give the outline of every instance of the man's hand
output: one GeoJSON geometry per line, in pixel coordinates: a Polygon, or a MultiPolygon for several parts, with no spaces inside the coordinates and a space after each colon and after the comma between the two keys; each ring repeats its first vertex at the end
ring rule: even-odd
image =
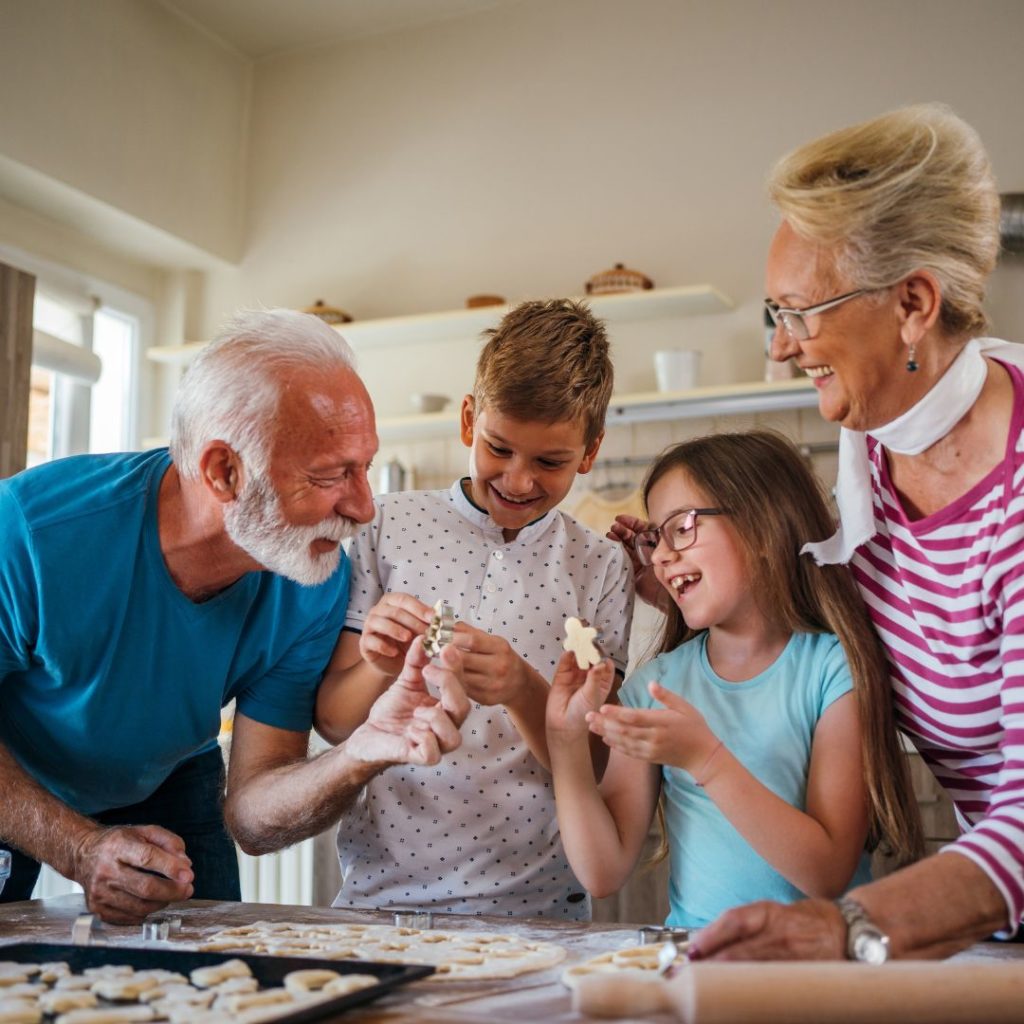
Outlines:
{"type": "Polygon", "coordinates": [[[89,833],[75,850],[73,878],[84,888],[87,907],[110,924],[135,924],[174,901],[187,899],[192,895],[194,875],[181,838],[161,827],[146,825],[98,829],[89,833]]]}
{"type": "Polygon", "coordinates": [[[607,538],[621,543],[631,563],[636,594],[647,603],[663,610],[667,607],[669,599],[668,594],[658,582],[652,567],[641,564],[636,553],[635,540],[636,534],[650,525],[645,521],[631,515],[618,515],[607,533],[607,538]]]}
{"type": "Polygon", "coordinates": [[[504,638],[493,635],[462,622],[456,624],[453,644],[459,649],[465,667],[464,676],[466,692],[471,699],[485,706],[503,705],[511,709],[533,700],[539,691],[542,701],[547,699],[546,685],[504,638]],[[535,682],[539,688],[531,693],[531,686],[535,682]]]}
{"type": "Polygon", "coordinates": [[[371,707],[367,721],[353,732],[345,744],[345,752],[353,759],[372,763],[432,765],[438,763],[443,755],[457,748],[461,742],[460,727],[471,707],[461,680],[463,670],[461,654],[451,644],[442,650],[438,665],[433,664],[421,644],[413,643],[409,647],[401,674],[371,707]],[[428,682],[439,691],[440,699],[434,698],[427,689],[428,682]]]}
{"type": "Polygon", "coordinates": [[[709,960],[844,959],[846,926],[838,909],[830,901],[805,899],[790,905],[764,901],[733,908],[699,931],[692,939],[689,952],[692,959],[709,960]]]}
{"type": "Polygon", "coordinates": [[[591,731],[602,737],[607,745],[628,756],[653,763],[678,767],[691,772],[699,770],[717,746],[718,740],[699,711],[682,698],[652,681],[648,686],[651,696],[665,706],[660,709],[629,708],[617,705],[606,705],[586,716],[591,731]]]}
{"type": "Polygon", "coordinates": [[[578,668],[574,652],[565,652],[559,661],[549,692],[546,708],[546,724],[549,742],[577,737],[589,735],[587,716],[589,712],[597,711],[607,698],[614,681],[614,668],[612,662],[606,659],[587,671],[578,668]]]}
{"type": "Polygon", "coordinates": [[[390,679],[394,679],[402,671],[406,655],[413,640],[424,635],[434,614],[434,609],[411,595],[396,592],[385,594],[367,615],[359,641],[359,653],[365,661],[390,679]]]}

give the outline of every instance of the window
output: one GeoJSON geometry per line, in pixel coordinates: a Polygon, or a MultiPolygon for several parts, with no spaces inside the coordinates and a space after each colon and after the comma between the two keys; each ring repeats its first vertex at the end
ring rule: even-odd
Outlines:
{"type": "Polygon", "coordinates": [[[134,450],[139,447],[138,394],[142,366],[141,355],[153,316],[149,302],[106,284],[39,261],[23,253],[0,250],[0,259],[26,270],[37,278],[33,317],[33,363],[30,381],[28,467],[73,454],[134,450]]]}

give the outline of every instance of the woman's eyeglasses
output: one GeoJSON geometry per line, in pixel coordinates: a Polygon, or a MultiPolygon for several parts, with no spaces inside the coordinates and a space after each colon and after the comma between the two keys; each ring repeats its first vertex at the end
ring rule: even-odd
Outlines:
{"type": "Polygon", "coordinates": [[[658,526],[654,526],[635,532],[633,542],[640,564],[649,565],[653,563],[654,554],[659,544],[663,539],[669,549],[677,552],[686,549],[696,541],[696,527],[699,516],[728,514],[726,510],[715,508],[696,508],[673,512],[658,526]]]}
{"type": "Polygon", "coordinates": [[[817,315],[876,289],[859,289],[838,296],[812,306],[803,308],[782,307],[770,299],[764,299],[764,306],[774,326],[782,326],[794,341],[800,342],[808,340],[812,337],[805,318],[813,315],[817,315]]]}

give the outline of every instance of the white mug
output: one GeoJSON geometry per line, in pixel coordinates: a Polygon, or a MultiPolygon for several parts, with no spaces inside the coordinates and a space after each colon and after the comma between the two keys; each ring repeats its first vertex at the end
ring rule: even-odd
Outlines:
{"type": "Polygon", "coordinates": [[[654,354],[654,359],[658,390],[662,392],[684,391],[694,389],[698,384],[700,363],[702,352],[695,350],[679,349],[658,350],[654,354]]]}

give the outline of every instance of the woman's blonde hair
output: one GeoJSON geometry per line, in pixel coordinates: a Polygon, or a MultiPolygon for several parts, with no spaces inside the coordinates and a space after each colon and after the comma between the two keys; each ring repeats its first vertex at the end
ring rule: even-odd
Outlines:
{"type": "MultiPolygon", "coordinates": [[[[831,536],[835,526],[822,487],[792,442],[768,430],[710,435],[683,442],[665,451],[650,468],[642,488],[646,505],[653,487],[669,473],[681,469],[715,506],[726,509],[743,551],[755,598],[765,618],[787,632],[833,633],[841,642],[851,673],[860,716],[862,757],[869,800],[869,849],[882,844],[900,865],[911,862],[924,852],[920,816],[913,797],[906,758],[901,749],[894,722],[892,692],[884,654],[849,568],[842,565],[819,566],[809,557],[800,557],[802,544],[831,536]]],[[[669,607],[660,650],[670,651],[698,634],[689,628],[675,603],[669,607]]]]}
{"type": "Polygon", "coordinates": [[[984,332],[988,322],[982,310],[986,280],[996,263],[999,246],[999,199],[987,154],[974,129],[940,103],[909,106],[829,134],[789,153],[774,167],[768,182],[769,197],[799,236],[836,250],[834,273],[849,285],[867,289],[887,287],[919,268],[932,271],[940,282],[942,293],[940,323],[947,336],[974,335],[984,332]]]}

